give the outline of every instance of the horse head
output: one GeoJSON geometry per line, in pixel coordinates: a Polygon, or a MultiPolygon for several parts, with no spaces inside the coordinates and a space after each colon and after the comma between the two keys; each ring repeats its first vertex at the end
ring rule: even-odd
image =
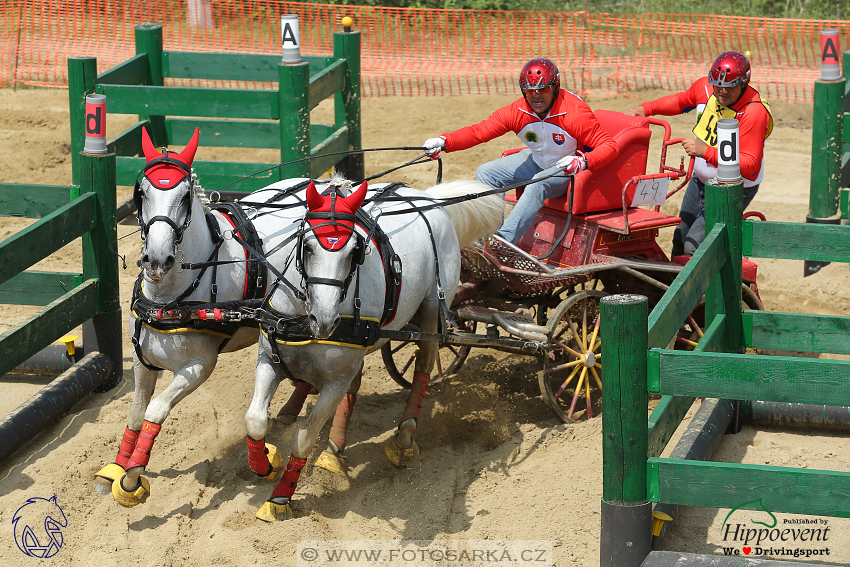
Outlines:
{"type": "Polygon", "coordinates": [[[199,131],[197,127],[188,145],[180,152],[158,151],[153,145],[147,131],[144,127],[142,133],[142,145],[147,163],[137,178],[134,189],[134,199],[143,242],[141,263],[145,280],[152,283],[160,283],[177,261],[179,246],[192,218],[193,198],[194,194],[191,167],[198,144],[199,131]]]}
{"type": "Polygon", "coordinates": [[[317,338],[327,339],[340,323],[339,305],[357,267],[363,260],[366,244],[354,228],[354,215],[364,202],[368,184],[364,181],[358,190],[346,197],[333,186],[320,196],[313,183],[308,186],[306,196],[308,211],[306,215],[307,226],[301,236],[299,256],[302,272],[306,279],[307,289],[306,309],[312,334],[317,338]]]}

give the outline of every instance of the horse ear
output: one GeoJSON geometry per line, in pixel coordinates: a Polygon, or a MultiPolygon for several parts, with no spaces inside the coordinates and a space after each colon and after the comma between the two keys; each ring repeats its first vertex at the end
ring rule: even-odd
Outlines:
{"type": "Polygon", "coordinates": [[[306,199],[308,206],[308,211],[315,211],[322,207],[324,201],[322,197],[319,195],[313,182],[308,185],[306,192],[306,199]]]}
{"type": "Polygon", "coordinates": [[[361,206],[366,197],[367,189],[367,183],[365,180],[358,189],[351,195],[345,199],[346,205],[349,206],[351,211],[354,212],[358,210],[361,206]]]}
{"type": "Polygon", "coordinates": [[[143,127],[142,130],[142,144],[143,152],[145,156],[147,163],[156,158],[161,157],[161,153],[155,148],[152,142],[148,133],[147,128],[143,127]]]}
{"type": "Polygon", "coordinates": [[[199,134],[199,129],[196,127],[192,138],[185,148],[178,155],[179,159],[189,166],[191,166],[198,146],[199,134]]]}

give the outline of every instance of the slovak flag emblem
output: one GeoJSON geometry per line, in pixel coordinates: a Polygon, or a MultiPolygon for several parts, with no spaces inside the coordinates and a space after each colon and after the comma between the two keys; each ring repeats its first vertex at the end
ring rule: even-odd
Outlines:
{"type": "Polygon", "coordinates": [[[565,141],[565,136],[562,134],[557,133],[553,133],[553,138],[554,142],[558,145],[562,145],[565,141]]]}

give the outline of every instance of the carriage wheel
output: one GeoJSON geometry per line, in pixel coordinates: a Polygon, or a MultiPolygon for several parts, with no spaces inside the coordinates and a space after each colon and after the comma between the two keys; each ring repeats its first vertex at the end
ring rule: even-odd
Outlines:
{"type": "Polygon", "coordinates": [[[599,335],[599,303],[601,298],[610,294],[597,290],[584,290],[571,295],[556,308],[547,325],[549,329],[549,350],[543,358],[542,368],[538,375],[540,390],[546,401],[563,422],[573,422],[574,413],[586,407],[588,419],[593,416],[593,400],[595,391],[597,402],[601,387],[601,339],[599,335]],[[577,406],[582,397],[582,407],[577,406]]]}
{"type": "MultiPolygon", "coordinates": [[[[382,358],[390,376],[396,383],[405,388],[411,387],[415,363],[415,355],[418,348],[415,342],[409,341],[388,341],[381,349],[382,358]]],[[[451,345],[445,345],[440,348],[435,366],[437,375],[432,377],[431,384],[439,383],[446,376],[458,372],[468,357],[471,347],[451,345]]],[[[465,320],[458,322],[459,326],[457,330],[470,333],[475,333],[477,322],[465,320]]]]}

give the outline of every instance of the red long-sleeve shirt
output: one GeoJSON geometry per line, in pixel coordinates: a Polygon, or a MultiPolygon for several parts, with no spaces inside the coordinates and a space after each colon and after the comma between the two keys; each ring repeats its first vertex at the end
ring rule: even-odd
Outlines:
{"type": "MultiPolygon", "coordinates": [[[[752,186],[762,182],[764,171],[763,157],[765,139],[768,133],[768,127],[771,117],[761,101],[759,93],[748,85],[737,102],[729,108],[736,111],[736,118],[739,122],[739,136],[740,142],[739,163],[745,186],[752,186]]],[[[684,91],[641,104],[647,116],[656,115],[670,116],[685,113],[696,108],[700,113],[713,93],[713,87],[708,82],[708,77],[703,77],[695,82],[690,88],[684,91]]],[[[703,182],[715,176],[718,163],[717,147],[708,146],[702,160],[698,158],[695,167],[695,172],[703,182]],[[708,168],[705,163],[713,167],[708,168]]]]}
{"type": "Polygon", "coordinates": [[[588,168],[592,170],[602,168],[613,160],[619,153],[619,148],[611,136],[603,130],[589,106],[577,96],[561,88],[545,120],[540,119],[523,98],[497,110],[489,117],[481,122],[443,135],[447,152],[463,150],[488,141],[509,132],[514,132],[530,149],[536,164],[544,169],[554,166],[561,158],[575,154],[577,149],[585,151],[588,168]]]}

